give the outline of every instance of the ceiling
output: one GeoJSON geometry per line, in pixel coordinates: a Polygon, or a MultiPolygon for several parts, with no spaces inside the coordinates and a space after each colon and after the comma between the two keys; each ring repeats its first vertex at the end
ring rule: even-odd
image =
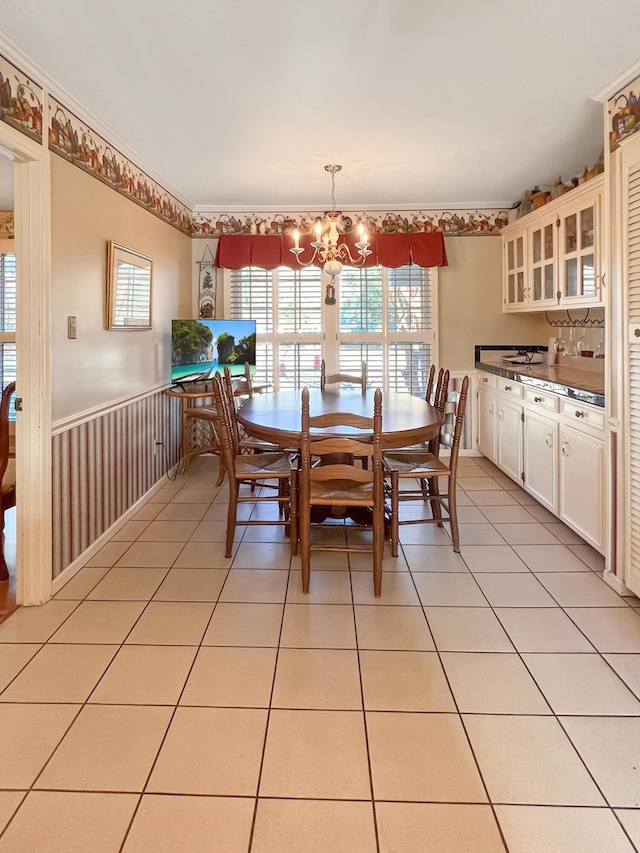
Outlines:
{"type": "Polygon", "coordinates": [[[639,57],[640,3],[636,0],[369,0],[274,0],[110,0],[107,7],[82,0],[1,0],[1,31],[139,156],[161,182],[194,208],[227,211],[329,209],[331,180],[321,167],[330,162],[344,165],[336,180],[336,207],[376,210],[445,206],[507,206],[533,185],[550,186],[559,174],[566,181],[594,163],[602,148],[602,106],[590,99],[639,57]]]}

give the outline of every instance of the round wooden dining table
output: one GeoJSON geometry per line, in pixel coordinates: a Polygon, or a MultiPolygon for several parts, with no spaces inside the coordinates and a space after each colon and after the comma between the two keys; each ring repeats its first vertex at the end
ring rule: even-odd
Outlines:
{"type": "MultiPolygon", "coordinates": [[[[249,435],[278,445],[284,448],[299,448],[301,443],[301,391],[287,390],[253,396],[245,401],[237,412],[237,418],[249,435]]],[[[399,448],[434,438],[443,422],[443,416],[439,410],[422,399],[405,393],[387,392],[383,394],[382,411],[382,449],[399,448]]],[[[368,389],[364,394],[359,390],[309,388],[311,416],[335,412],[358,414],[367,417],[373,417],[374,389],[368,389]]],[[[336,429],[327,431],[333,435],[343,434],[336,429]]]]}

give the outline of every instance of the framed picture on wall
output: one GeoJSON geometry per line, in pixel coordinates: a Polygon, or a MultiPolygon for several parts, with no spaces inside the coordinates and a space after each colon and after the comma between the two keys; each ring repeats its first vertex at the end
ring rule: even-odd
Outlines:
{"type": "Polygon", "coordinates": [[[146,255],[109,240],[108,247],[106,313],[105,325],[108,330],[147,330],[152,328],[152,282],[153,260],[146,255]]]}

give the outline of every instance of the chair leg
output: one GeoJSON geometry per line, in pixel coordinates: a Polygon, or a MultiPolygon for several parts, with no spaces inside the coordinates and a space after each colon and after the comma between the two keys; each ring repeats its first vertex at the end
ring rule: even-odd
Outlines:
{"type": "Polygon", "coordinates": [[[381,597],[382,571],[382,564],[384,552],[384,520],[382,512],[378,510],[374,506],[373,533],[373,569],[374,597],[381,597]]]}
{"type": "Polygon", "coordinates": [[[236,483],[235,488],[230,487],[229,494],[229,501],[227,522],[226,545],[225,557],[229,559],[232,555],[232,551],[236,525],[237,510],[238,487],[236,483]]]}
{"type": "Polygon", "coordinates": [[[439,481],[439,477],[436,476],[429,478],[429,489],[431,497],[431,506],[433,517],[438,520],[438,527],[443,527],[442,518],[442,512],[440,500],[439,481]]]}
{"type": "Polygon", "coordinates": [[[299,524],[298,495],[298,472],[294,469],[291,474],[290,497],[290,529],[289,536],[292,556],[296,556],[298,552],[298,540],[299,534],[298,530],[299,524]]]}
{"type": "Polygon", "coordinates": [[[219,472],[218,479],[215,485],[217,488],[223,485],[225,478],[226,472],[226,468],[222,460],[221,455],[220,457],[219,472]]]}
{"type": "Polygon", "coordinates": [[[448,504],[449,518],[454,552],[460,553],[459,530],[457,515],[457,509],[456,486],[455,482],[451,481],[448,493],[448,504]]]}
{"type": "Polygon", "coordinates": [[[299,535],[301,558],[301,569],[303,594],[308,594],[310,581],[310,507],[306,502],[300,506],[299,519],[299,535]]]}
{"type": "Polygon", "coordinates": [[[393,557],[398,557],[399,526],[399,478],[397,470],[392,470],[391,475],[391,553],[393,557]]]}
{"type": "Polygon", "coordinates": [[[9,574],[3,552],[0,556],[0,582],[5,582],[9,580],[9,574]]]}

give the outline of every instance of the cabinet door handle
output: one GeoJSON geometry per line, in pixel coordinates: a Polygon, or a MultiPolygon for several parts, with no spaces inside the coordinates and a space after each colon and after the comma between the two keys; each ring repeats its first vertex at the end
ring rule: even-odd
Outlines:
{"type": "Polygon", "coordinates": [[[494,408],[492,403],[489,407],[488,412],[489,410],[489,414],[493,415],[494,411],[494,408]]]}
{"type": "Polygon", "coordinates": [[[483,377],[482,380],[483,383],[487,383],[488,382],[488,378],[487,377],[483,377]]]}
{"type": "Polygon", "coordinates": [[[545,442],[548,447],[552,447],[553,443],[552,435],[550,434],[546,436],[545,441],[545,442]]]}
{"type": "Polygon", "coordinates": [[[539,403],[543,401],[543,398],[539,396],[534,396],[534,402],[539,403]]]}
{"type": "Polygon", "coordinates": [[[568,446],[568,442],[563,442],[561,446],[561,451],[564,456],[568,456],[569,454],[567,451],[568,446]]]}
{"type": "Polygon", "coordinates": [[[585,413],[581,410],[577,410],[574,415],[578,418],[584,418],[585,413]]]}
{"type": "Polygon", "coordinates": [[[498,417],[499,419],[503,419],[503,412],[504,411],[500,410],[498,412],[498,417]]]}
{"type": "Polygon", "coordinates": [[[636,337],[640,337],[640,328],[636,328],[635,330],[634,328],[634,336],[636,337]]]}
{"type": "Polygon", "coordinates": [[[509,391],[512,390],[512,386],[506,385],[505,384],[504,388],[505,391],[509,391]]]}

